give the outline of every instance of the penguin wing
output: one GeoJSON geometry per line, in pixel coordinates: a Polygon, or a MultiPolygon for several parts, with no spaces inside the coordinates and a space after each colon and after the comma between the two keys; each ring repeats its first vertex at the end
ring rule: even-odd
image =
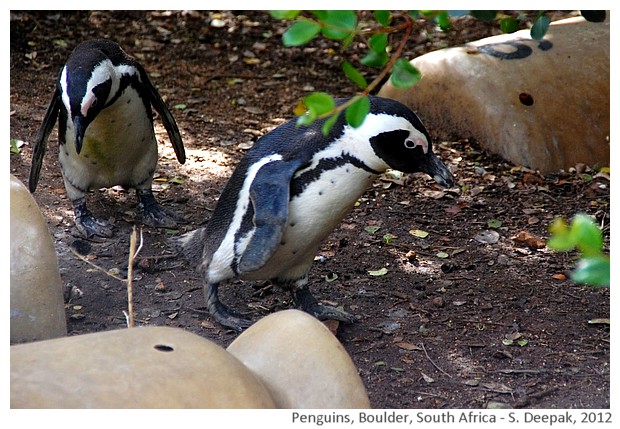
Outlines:
{"type": "Polygon", "coordinates": [[[185,164],[186,158],[185,151],[181,135],[175,120],[171,113],[147,75],[146,71],[139,65],[137,65],[143,82],[148,93],[149,100],[154,108],[159,114],[166,129],[178,160],[181,164],[185,164]]]}
{"type": "Polygon", "coordinates": [[[38,183],[43,160],[47,147],[48,138],[55,125],[62,102],[60,88],[57,86],[47,110],[45,116],[35,139],[29,176],[29,189],[31,193],[35,191],[38,183]]]}
{"type": "Polygon", "coordinates": [[[302,159],[284,161],[273,161],[260,168],[251,184],[249,197],[254,209],[253,223],[255,228],[254,233],[239,261],[238,268],[239,273],[251,272],[262,268],[275,251],[281,240],[287,223],[290,192],[290,180],[303,163],[302,159]]]}

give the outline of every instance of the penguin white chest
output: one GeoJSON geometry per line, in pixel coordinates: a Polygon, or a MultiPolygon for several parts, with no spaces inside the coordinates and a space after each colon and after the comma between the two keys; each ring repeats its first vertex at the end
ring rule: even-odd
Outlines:
{"type": "Polygon", "coordinates": [[[319,178],[307,184],[302,192],[291,199],[289,203],[289,213],[282,240],[272,256],[263,268],[254,273],[247,274],[243,277],[249,279],[289,278],[294,279],[304,276],[310,267],[316,252],[321,243],[353,208],[355,203],[374,179],[376,175],[345,163],[345,165],[323,172],[319,178]]]}
{"type": "Polygon", "coordinates": [[[318,179],[309,183],[301,193],[290,200],[288,221],[284,236],[284,246],[288,240],[292,242],[297,240],[310,241],[317,244],[329,235],[353,207],[355,203],[367,188],[376,176],[349,164],[332,169],[324,171],[318,179]]]}
{"type": "Polygon", "coordinates": [[[114,104],[102,110],[87,128],[81,152],[77,154],[74,141],[74,130],[72,122],[68,121],[67,141],[59,155],[60,162],[63,167],[63,172],[72,183],[76,183],[83,189],[92,189],[117,185],[136,186],[146,181],[150,182],[157,163],[157,146],[152,123],[136,90],[128,86],[114,104]]]}

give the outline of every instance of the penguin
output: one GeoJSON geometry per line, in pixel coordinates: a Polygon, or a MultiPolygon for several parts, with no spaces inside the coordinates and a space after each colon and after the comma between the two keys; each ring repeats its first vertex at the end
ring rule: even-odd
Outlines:
{"type": "Polygon", "coordinates": [[[178,160],[182,165],[186,158],[182,139],[175,120],[150,80],[144,68],[114,41],[103,39],[84,41],[75,48],[60,71],[55,90],[34,142],[29,181],[30,193],[36,190],[49,135],[58,119],[59,160],[66,192],[73,206],[77,231],[86,238],[99,237],[107,238],[113,236],[113,227],[106,221],[95,218],[86,205],[86,195],[91,190],[119,185],[127,189],[136,189],[143,224],[156,227],[174,227],[184,220],[182,216],[163,207],[156,200],[152,191],[152,182],[158,159],[157,141],[154,133],[152,107],[158,112],[166,129],[178,160]]]}
{"type": "MultiPolygon", "coordinates": [[[[345,123],[344,114],[340,114],[328,135],[322,133],[323,119],[308,126],[297,127],[295,119],[291,119],[260,138],[241,160],[223,190],[210,219],[205,226],[172,239],[172,243],[183,257],[202,274],[207,310],[218,323],[239,332],[252,324],[218,299],[218,287],[221,282],[235,278],[243,280],[270,280],[274,285],[291,290],[294,304],[320,320],[331,319],[352,323],[356,318],[347,312],[319,303],[308,288],[308,274],[321,243],[349,212],[374,179],[390,168],[408,173],[421,172],[428,174],[442,187],[453,186],[453,176],[444,163],[433,153],[430,135],[414,112],[399,102],[390,99],[370,96],[371,109],[361,126],[355,128],[345,123]]],[[[337,106],[347,101],[339,99],[337,106]]]]}

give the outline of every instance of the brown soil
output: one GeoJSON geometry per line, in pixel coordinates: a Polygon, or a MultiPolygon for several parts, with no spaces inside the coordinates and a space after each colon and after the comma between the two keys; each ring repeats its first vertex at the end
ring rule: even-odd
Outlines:
{"type": "MultiPolygon", "coordinates": [[[[362,198],[360,203],[323,244],[311,274],[312,289],[316,297],[360,316],[359,323],[337,326],[337,336],[352,357],[369,392],[372,405],[377,408],[485,408],[497,403],[530,408],[606,408],[610,406],[610,325],[591,321],[610,317],[609,289],[597,289],[561,279],[573,268],[576,254],[556,253],[516,239],[524,231],[542,239],[548,238],[548,225],[558,216],[569,218],[579,211],[591,214],[604,226],[605,244],[609,243],[609,179],[588,170],[543,176],[487,154],[465,136],[448,136],[426,123],[436,139],[436,150],[454,171],[459,187],[442,193],[427,176],[382,177],[362,198]],[[475,238],[480,232],[493,229],[500,237],[495,244],[483,244],[475,238]],[[427,238],[414,237],[409,230],[428,231],[427,238]],[[384,276],[369,276],[369,270],[388,269],[384,276]],[[501,221],[492,229],[487,221],[501,221]]],[[[159,201],[185,214],[188,223],[179,231],[145,229],[141,258],[171,255],[165,239],[205,223],[228,177],[249,144],[289,117],[297,100],[311,90],[326,91],[336,96],[349,96],[355,91],[340,71],[338,46],[321,40],[302,48],[283,48],[279,35],[285,26],[264,13],[135,12],[12,12],[11,17],[11,138],[32,142],[49,102],[57,74],[75,44],[90,38],[111,37],[140,59],[170,106],[186,105],[172,110],[182,131],[189,159],[184,166],[177,163],[162,125],[157,122],[161,157],[155,190],[159,201]]],[[[65,195],[57,160],[57,137],[52,133],[36,197],[46,217],[58,251],[62,279],[68,290],[67,316],[69,335],[124,328],[126,303],[125,285],[76,257],[68,248],[73,245],[93,263],[122,277],[126,272],[129,238],[135,215],[135,193],[114,188],[94,192],[88,203],[96,215],[112,220],[116,226],[115,238],[101,242],[86,242],[75,235],[71,205],[65,195]]],[[[200,277],[176,258],[143,259],[134,276],[134,307],[138,324],[177,326],[226,346],[237,336],[213,322],[205,311],[200,277]]],[[[292,305],[288,294],[267,285],[234,281],[220,288],[222,301],[256,318],[292,305]]],[[[440,33],[432,24],[421,21],[407,48],[408,57],[498,33],[495,25],[464,18],[450,32],[440,33]]],[[[11,173],[27,183],[32,146],[28,144],[10,158],[11,173]]]]}

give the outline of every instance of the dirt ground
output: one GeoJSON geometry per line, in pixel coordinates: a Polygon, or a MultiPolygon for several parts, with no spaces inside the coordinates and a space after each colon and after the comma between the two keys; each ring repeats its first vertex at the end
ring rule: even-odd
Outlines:
{"type": "MultiPolygon", "coordinates": [[[[535,244],[549,237],[548,226],[558,215],[568,219],[578,212],[592,214],[603,227],[606,246],[609,251],[610,177],[585,168],[544,176],[487,154],[465,136],[450,136],[426,123],[435,139],[435,149],[453,171],[459,186],[444,192],[424,175],[395,175],[382,177],[363,196],[358,205],[324,243],[311,273],[311,288],[317,298],[360,316],[359,323],[336,326],[336,334],[356,364],[375,408],[608,408],[610,404],[610,332],[609,323],[610,291],[576,284],[567,279],[577,254],[555,253],[535,244]],[[526,232],[539,239],[528,243],[518,239],[526,232]],[[425,239],[411,234],[414,229],[428,233],[425,239]],[[484,243],[482,237],[495,237],[496,242],[484,243]],[[386,268],[381,277],[368,274],[386,268]]],[[[10,172],[27,183],[33,140],[52,94],[56,76],[74,46],[89,38],[111,37],[140,60],[172,110],[181,130],[189,159],[183,166],[177,163],[161,122],[156,122],[161,151],[155,189],[159,202],[184,213],[188,224],[177,230],[144,229],[140,266],[134,273],[134,307],[138,325],[177,326],[226,346],[237,336],[213,322],[205,311],[200,277],[180,260],[172,258],[165,239],[206,223],[222,188],[241,156],[256,139],[291,116],[296,101],[310,91],[326,91],[336,96],[350,96],[355,89],[341,73],[338,46],[322,40],[300,48],[284,48],[279,37],[285,25],[260,12],[15,12],[11,12],[10,137],[26,142],[19,153],[10,155],[10,172]]],[[[127,304],[124,284],[76,257],[68,248],[72,245],[92,263],[120,277],[126,276],[130,234],[136,215],[135,192],[115,188],[93,192],[88,204],[96,215],[111,220],[117,228],[112,239],[96,242],[81,240],[74,229],[71,205],[65,194],[57,159],[57,138],[54,130],[35,197],[47,219],[58,253],[62,279],[67,288],[67,315],[69,335],[124,328],[127,304]]],[[[498,33],[496,26],[467,18],[457,21],[452,31],[442,33],[431,23],[420,21],[407,47],[408,57],[498,33]]],[[[268,285],[235,281],[221,287],[221,301],[256,318],[291,306],[289,294],[268,285]]],[[[350,59],[359,54],[353,48],[350,59]]]]}

